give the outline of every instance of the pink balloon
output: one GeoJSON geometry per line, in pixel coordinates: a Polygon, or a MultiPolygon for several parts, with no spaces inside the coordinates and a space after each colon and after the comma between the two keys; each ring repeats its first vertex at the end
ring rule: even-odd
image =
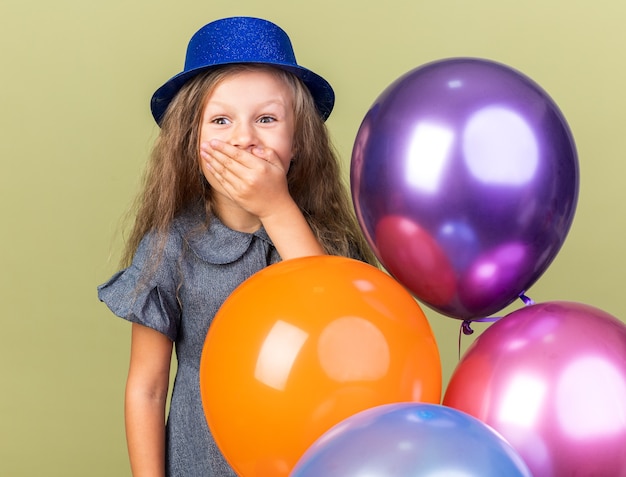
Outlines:
{"type": "Polygon", "coordinates": [[[500,432],[526,462],[535,477],[586,476],[626,477],[626,325],[608,313],[587,305],[569,302],[547,302],[525,307],[504,317],[487,329],[470,347],[455,370],[444,397],[443,404],[471,414],[500,432]]]}

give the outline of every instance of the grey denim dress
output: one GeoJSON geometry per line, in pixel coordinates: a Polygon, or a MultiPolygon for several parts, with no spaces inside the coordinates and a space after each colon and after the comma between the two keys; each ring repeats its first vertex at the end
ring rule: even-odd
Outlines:
{"type": "Polygon", "coordinates": [[[199,365],[205,338],[215,314],[225,300],[236,287],[256,272],[281,260],[265,231],[261,229],[251,234],[235,231],[226,227],[216,218],[211,219],[209,227],[203,227],[202,211],[189,211],[176,218],[167,236],[162,260],[155,262],[149,258],[160,237],[149,233],[142,241],[130,266],[114,275],[109,281],[98,287],[98,297],[118,316],[132,322],[139,323],[161,332],[174,342],[178,365],[167,423],[166,465],[168,477],[184,477],[236,476],[223,457],[210,433],[202,406],[199,385],[199,365]]]}

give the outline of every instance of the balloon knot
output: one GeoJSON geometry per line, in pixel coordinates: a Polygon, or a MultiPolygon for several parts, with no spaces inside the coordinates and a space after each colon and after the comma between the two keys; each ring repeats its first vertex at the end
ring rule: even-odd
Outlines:
{"type": "Polygon", "coordinates": [[[461,327],[463,334],[468,335],[470,335],[474,333],[474,331],[471,327],[471,320],[464,320],[462,323],[461,327]]]}
{"type": "Polygon", "coordinates": [[[529,297],[525,295],[525,292],[523,292],[519,294],[519,297],[526,306],[533,305],[535,304],[534,300],[533,300],[529,297]]]}

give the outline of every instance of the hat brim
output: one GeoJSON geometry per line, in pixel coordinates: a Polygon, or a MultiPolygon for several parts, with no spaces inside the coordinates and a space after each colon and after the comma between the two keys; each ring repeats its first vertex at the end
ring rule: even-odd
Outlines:
{"type": "Polygon", "coordinates": [[[290,72],[300,79],[310,91],[317,109],[324,122],[332,112],[334,105],[335,97],[333,89],[325,79],[313,72],[303,67],[291,64],[273,63],[244,62],[238,61],[239,62],[221,63],[218,65],[210,65],[185,71],[176,75],[169,80],[154,93],[151,99],[151,112],[156,122],[160,125],[164,115],[170,103],[185,83],[199,74],[225,65],[244,64],[250,64],[269,65],[290,72]]]}

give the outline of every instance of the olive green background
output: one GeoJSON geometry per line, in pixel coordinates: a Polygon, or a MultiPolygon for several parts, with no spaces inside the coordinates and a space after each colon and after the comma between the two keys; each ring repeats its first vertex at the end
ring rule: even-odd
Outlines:
{"type": "MultiPolygon", "coordinates": [[[[1,0],[0,7],[0,195],[0,337],[1,388],[0,397],[0,476],[129,476],[123,425],[123,391],[129,352],[129,324],[112,316],[96,297],[96,286],[116,271],[124,226],[120,220],[134,196],[146,157],[157,131],[147,108],[152,91],[181,69],[189,36],[208,21],[224,16],[244,14],[265,17],[278,23],[291,35],[299,61],[327,78],[336,89],[337,104],[328,124],[348,170],[351,147],[360,122],[377,95],[401,74],[428,61],[455,56],[476,56],[503,62],[527,74],[546,89],[563,111],[573,131],[579,151],[581,171],[580,197],[573,227],[558,257],[528,293],[535,301],[568,300],[591,304],[622,319],[626,317],[623,282],[624,252],[624,147],[626,116],[625,4],[616,0],[563,0],[385,1],[349,0],[216,2],[192,0],[110,0],[103,2],[84,0],[1,0]]],[[[459,322],[426,310],[440,346],[446,382],[457,362],[459,322]]],[[[463,338],[463,350],[477,335],[463,338]]]]}

